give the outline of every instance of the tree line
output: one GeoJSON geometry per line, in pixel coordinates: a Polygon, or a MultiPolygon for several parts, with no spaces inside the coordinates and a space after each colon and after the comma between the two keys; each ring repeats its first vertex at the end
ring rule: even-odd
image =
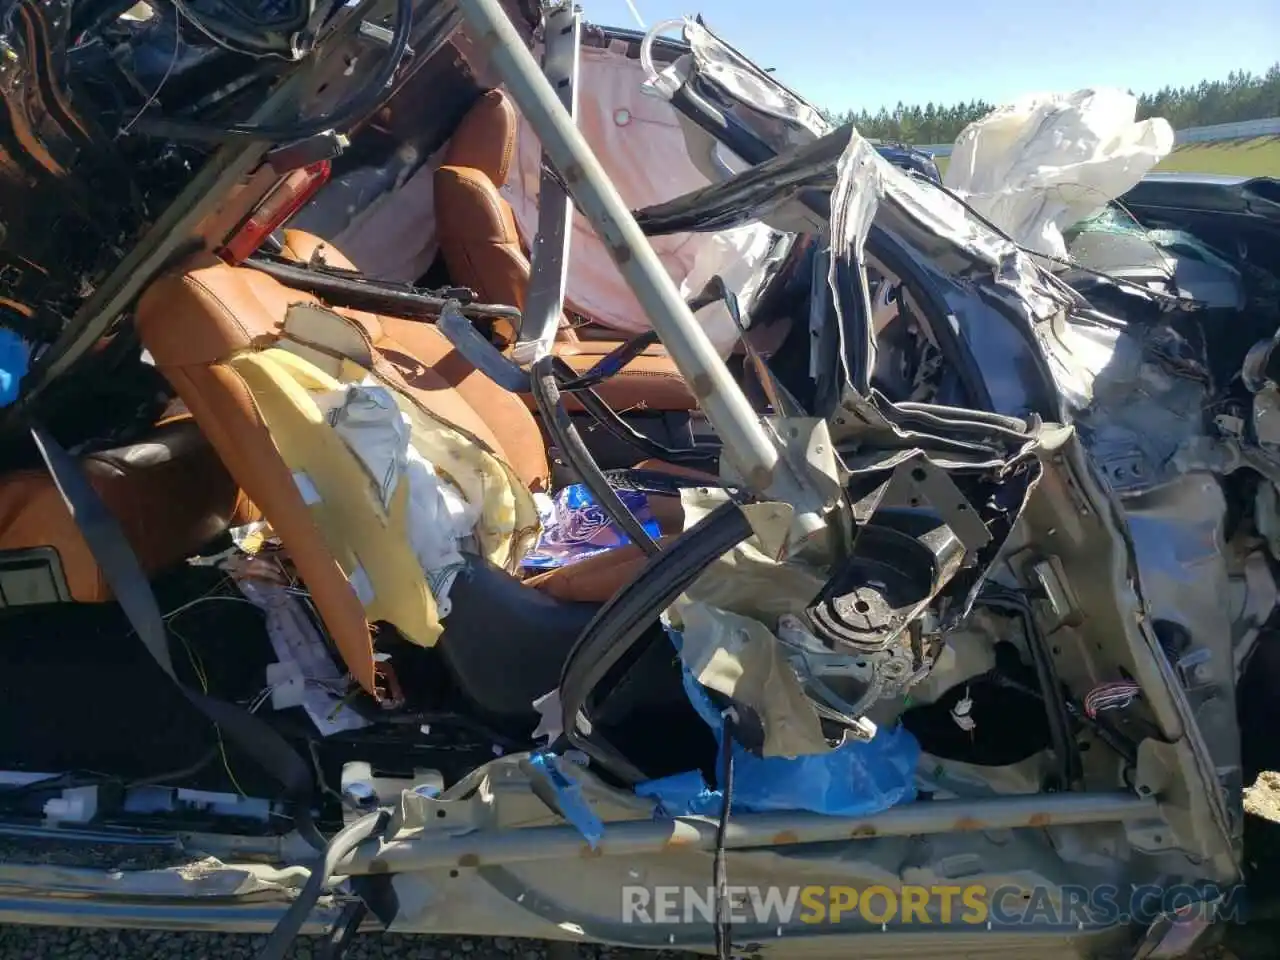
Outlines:
{"type": "MultiPolygon", "coordinates": [[[[1139,95],[1138,118],[1162,117],[1168,120],[1175,130],[1215,124],[1267,118],[1280,116],[1280,65],[1279,61],[1261,75],[1246,71],[1233,71],[1225,80],[1205,81],[1193,86],[1179,87],[1166,86],[1157,92],[1139,95]]],[[[980,99],[948,105],[930,102],[923,106],[899,103],[891,110],[882,106],[875,114],[865,109],[838,114],[823,111],[828,120],[841,125],[851,121],[865,137],[921,144],[951,143],[967,125],[993,111],[994,105],[980,99]]]]}

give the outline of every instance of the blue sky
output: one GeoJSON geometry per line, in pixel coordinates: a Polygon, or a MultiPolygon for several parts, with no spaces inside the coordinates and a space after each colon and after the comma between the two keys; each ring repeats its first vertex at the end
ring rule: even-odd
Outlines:
{"type": "MultiPolygon", "coordinates": [[[[1063,3],[1029,0],[910,0],[872,3],[854,0],[631,0],[646,23],[700,12],[710,26],[763,67],[776,67],[778,77],[818,105],[838,110],[886,105],[981,99],[999,102],[1033,90],[1067,90],[1090,86],[1116,86],[1141,91],[1223,77],[1236,68],[1260,72],[1280,58],[1280,0],[1073,0],[1063,3]]],[[[590,22],[637,27],[625,0],[578,0],[590,22]]]]}

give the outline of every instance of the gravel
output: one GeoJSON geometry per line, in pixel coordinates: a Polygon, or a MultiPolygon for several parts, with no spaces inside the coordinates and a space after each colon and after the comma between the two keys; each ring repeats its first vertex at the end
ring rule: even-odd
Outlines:
{"type": "MultiPolygon", "coordinates": [[[[139,931],[85,930],[50,927],[0,926],[0,960],[42,960],[55,957],[77,960],[252,960],[265,942],[265,936],[251,936],[139,931]]],[[[549,945],[541,942],[500,938],[437,938],[407,937],[386,934],[360,937],[348,952],[345,960],[571,960],[686,960],[694,955],[665,952],[655,953],[604,948],[549,945]]],[[[312,960],[319,952],[319,940],[302,938],[289,955],[292,960],[312,960]]]]}

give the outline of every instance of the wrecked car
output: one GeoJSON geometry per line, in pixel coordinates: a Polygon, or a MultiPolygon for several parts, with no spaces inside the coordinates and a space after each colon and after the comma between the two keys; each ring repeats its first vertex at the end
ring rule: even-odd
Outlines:
{"type": "Polygon", "coordinates": [[[832,130],[815,109],[695,19],[677,40],[586,26],[572,6],[476,1],[260,7],[240,3],[76,4],[14,1],[4,16],[6,99],[0,580],[5,652],[0,745],[0,918],[11,921],[272,932],[261,956],[281,957],[298,934],[327,933],[335,957],[357,930],[477,934],[746,955],[999,951],[1068,956],[1189,956],[1239,910],[1245,769],[1236,695],[1270,641],[1278,545],[1275,182],[1171,193],[1150,179],[1061,234],[1064,258],[1020,244],[946,184],[896,165],[849,126],[832,130]],[[621,130],[650,121],[680,142],[662,176],[688,165],[688,187],[641,204],[623,191],[671,184],[640,165],[630,188],[608,168],[630,155],[588,136],[592,109],[621,130]],[[589,62],[616,73],[625,106],[580,89],[589,62]]]}

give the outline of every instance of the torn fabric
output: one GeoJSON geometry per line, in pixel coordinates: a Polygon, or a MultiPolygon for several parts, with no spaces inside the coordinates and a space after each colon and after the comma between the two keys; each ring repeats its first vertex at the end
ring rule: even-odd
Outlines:
{"type": "Polygon", "coordinates": [[[409,485],[408,538],[436,601],[439,618],[443,620],[450,612],[449,593],[454,580],[464,565],[461,548],[471,537],[481,512],[465,500],[455,486],[437,475],[433,466],[413,447],[411,426],[388,388],[374,385],[349,385],[344,390],[315,395],[316,403],[334,429],[369,472],[385,508],[389,508],[394,493],[401,482],[409,485]]]}

